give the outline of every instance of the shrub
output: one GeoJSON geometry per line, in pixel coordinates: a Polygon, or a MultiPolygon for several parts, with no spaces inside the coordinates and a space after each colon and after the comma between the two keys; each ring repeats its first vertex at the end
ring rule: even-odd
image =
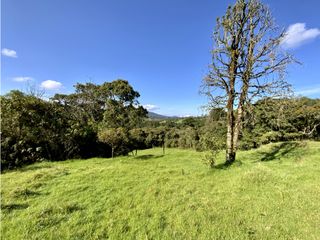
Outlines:
{"type": "Polygon", "coordinates": [[[260,138],[260,142],[263,144],[269,144],[267,143],[281,141],[283,140],[283,134],[281,132],[275,131],[270,131],[268,132],[263,134],[260,138]]]}

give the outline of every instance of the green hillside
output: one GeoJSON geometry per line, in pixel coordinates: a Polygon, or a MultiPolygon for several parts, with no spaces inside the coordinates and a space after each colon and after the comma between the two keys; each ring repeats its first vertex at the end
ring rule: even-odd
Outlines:
{"type": "Polygon", "coordinates": [[[148,115],[147,113],[148,118],[156,120],[172,119],[177,119],[180,117],[174,116],[167,116],[148,111],[148,115]]]}
{"type": "Polygon", "coordinates": [[[1,199],[2,203],[1,218],[1,239],[159,239],[320,239],[320,142],[288,142],[266,145],[256,150],[238,152],[238,162],[226,170],[221,164],[211,170],[201,163],[201,153],[190,150],[168,149],[163,157],[162,150],[158,148],[138,151],[138,156],[119,157],[114,159],[71,160],[63,162],[45,162],[28,166],[19,170],[6,172],[1,175],[1,199]]]}

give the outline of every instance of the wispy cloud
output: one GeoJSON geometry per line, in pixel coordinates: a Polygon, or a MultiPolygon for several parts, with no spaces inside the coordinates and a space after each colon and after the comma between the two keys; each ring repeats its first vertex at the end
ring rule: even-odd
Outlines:
{"type": "Polygon", "coordinates": [[[287,49],[291,48],[295,48],[303,44],[320,36],[320,30],[316,28],[308,29],[306,28],[306,24],[304,23],[296,23],[289,26],[286,32],[286,34],[281,43],[282,46],[287,49]]]}
{"type": "Polygon", "coordinates": [[[21,77],[16,77],[12,78],[13,81],[18,82],[24,82],[31,81],[35,80],[31,77],[27,77],[19,76],[21,77]]]}
{"type": "Polygon", "coordinates": [[[146,104],[142,106],[149,111],[154,111],[160,109],[158,106],[151,104],[146,104]]]}
{"type": "Polygon", "coordinates": [[[1,54],[4,56],[15,58],[17,58],[17,55],[16,51],[11,49],[4,48],[1,50],[1,54]]]}
{"type": "Polygon", "coordinates": [[[320,86],[315,86],[313,87],[312,87],[300,90],[296,92],[298,95],[311,96],[316,95],[320,95],[320,86]]]}
{"type": "Polygon", "coordinates": [[[46,80],[42,82],[40,86],[44,89],[49,90],[57,90],[61,88],[63,86],[62,83],[54,80],[46,80]]]}

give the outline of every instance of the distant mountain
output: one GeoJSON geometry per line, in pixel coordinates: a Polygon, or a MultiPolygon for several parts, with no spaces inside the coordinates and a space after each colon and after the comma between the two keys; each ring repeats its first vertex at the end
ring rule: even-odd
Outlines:
{"type": "Polygon", "coordinates": [[[148,117],[151,119],[161,120],[164,119],[173,119],[178,118],[180,117],[174,116],[167,116],[159,114],[152,112],[149,111],[148,113],[148,117]]]}

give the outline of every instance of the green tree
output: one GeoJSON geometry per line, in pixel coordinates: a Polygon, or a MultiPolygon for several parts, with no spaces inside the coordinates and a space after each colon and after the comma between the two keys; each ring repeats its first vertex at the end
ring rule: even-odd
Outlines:
{"type": "MultiPolygon", "coordinates": [[[[118,132],[113,129],[122,129],[125,135],[129,137],[130,135],[130,130],[141,127],[145,117],[146,119],[147,112],[141,105],[140,107],[137,98],[141,95],[131,87],[127,81],[123,80],[117,80],[108,85],[106,84],[101,86],[106,89],[110,92],[110,96],[105,103],[104,108],[103,118],[99,125],[100,129],[100,134],[108,133],[109,139],[114,139],[116,142],[116,138],[112,136],[112,132],[118,132]]],[[[134,148],[138,148],[137,142],[131,141],[125,140],[127,141],[119,141],[118,144],[123,143],[122,150],[130,151],[134,148]]],[[[115,147],[112,147],[112,148],[114,152],[115,147]]],[[[134,133],[133,137],[137,137],[134,133]]],[[[101,137],[99,134],[99,138],[101,141],[101,137]]],[[[119,148],[119,145],[116,147],[119,148]]]]}
{"type": "Polygon", "coordinates": [[[12,91],[1,98],[1,125],[2,129],[1,136],[1,146],[2,168],[9,168],[29,164],[42,159],[59,160],[64,158],[64,135],[67,124],[65,116],[61,108],[53,102],[43,100],[35,96],[25,94],[19,91],[12,91]]]}
{"type": "Polygon", "coordinates": [[[114,128],[121,127],[127,129],[127,130],[139,127],[141,127],[144,118],[146,118],[147,112],[141,105],[140,107],[137,98],[141,95],[131,87],[127,81],[123,80],[117,80],[108,85],[103,85],[102,88],[107,88],[110,93],[110,98],[105,102],[103,119],[102,123],[103,127],[108,128],[114,128]]]}
{"type": "Polygon", "coordinates": [[[98,134],[98,137],[100,141],[105,143],[111,146],[112,152],[112,159],[114,156],[115,150],[121,146],[127,144],[128,140],[126,132],[123,128],[110,128],[106,129],[101,129],[98,134]]]}
{"type": "Polygon", "coordinates": [[[147,136],[143,129],[139,128],[134,128],[136,129],[131,129],[129,132],[130,139],[130,143],[131,147],[135,150],[135,155],[137,155],[137,150],[145,147],[146,138],[147,136]]]}
{"type": "Polygon", "coordinates": [[[311,99],[304,97],[298,98],[292,101],[290,115],[288,114],[287,118],[289,122],[296,130],[298,132],[305,138],[319,137],[320,123],[320,99],[311,99]]]}
{"type": "Polygon", "coordinates": [[[147,145],[154,147],[157,146],[162,147],[162,153],[165,154],[165,148],[166,132],[167,132],[165,128],[160,126],[161,127],[154,128],[150,128],[147,130],[147,134],[146,141],[147,145]]]}

